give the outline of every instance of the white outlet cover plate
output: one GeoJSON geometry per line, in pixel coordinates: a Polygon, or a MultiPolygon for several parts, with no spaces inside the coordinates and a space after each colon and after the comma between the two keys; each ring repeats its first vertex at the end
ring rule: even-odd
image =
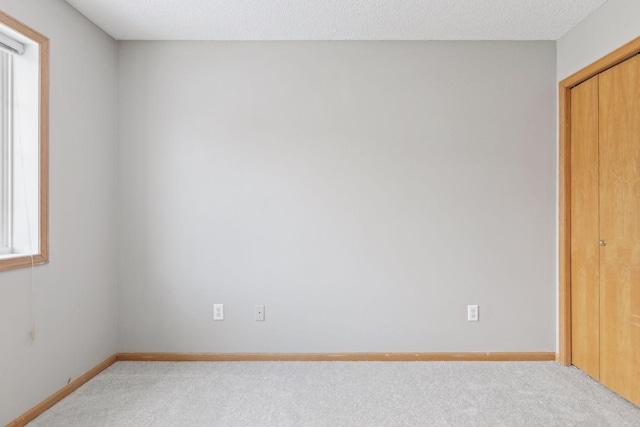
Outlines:
{"type": "Polygon", "coordinates": [[[224,305],[222,304],[214,304],[213,309],[213,319],[216,320],[224,320],[224,305]]]}
{"type": "Polygon", "coordinates": [[[256,305],[255,308],[255,320],[258,321],[264,321],[265,319],[265,306],[263,305],[256,305]]]}
{"type": "Polygon", "coordinates": [[[477,322],[479,319],[479,309],[478,305],[468,305],[468,321],[477,322]]]}

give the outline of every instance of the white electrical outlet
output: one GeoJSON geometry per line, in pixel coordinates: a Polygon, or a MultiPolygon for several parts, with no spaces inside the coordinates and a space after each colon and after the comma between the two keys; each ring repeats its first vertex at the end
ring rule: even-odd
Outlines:
{"type": "Polygon", "coordinates": [[[224,320],[224,305],[222,304],[214,304],[213,309],[213,319],[216,320],[224,320]]]}
{"type": "Polygon", "coordinates": [[[476,322],[479,320],[479,310],[478,305],[468,305],[468,319],[466,320],[476,322]]]}
{"type": "Polygon", "coordinates": [[[255,320],[258,321],[264,321],[265,319],[265,306],[263,305],[256,305],[255,308],[255,320]]]}

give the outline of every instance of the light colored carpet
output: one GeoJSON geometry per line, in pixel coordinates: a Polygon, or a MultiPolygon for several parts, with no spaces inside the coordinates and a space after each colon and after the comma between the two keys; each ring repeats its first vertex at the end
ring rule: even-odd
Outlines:
{"type": "Polygon", "coordinates": [[[30,427],[167,426],[508,426],[640,426],[640,409],[609,391],[575,368],[564,368],[553,362],[117,362],[31,423],[30,427]]]}

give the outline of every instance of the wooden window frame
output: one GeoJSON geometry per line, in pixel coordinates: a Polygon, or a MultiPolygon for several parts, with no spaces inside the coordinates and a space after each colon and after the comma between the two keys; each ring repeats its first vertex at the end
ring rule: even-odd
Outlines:
{"type": "Polygon", "coordinates": [[[49,220],[48,216],[49,208],[49,93],[49,70],[50,60],[49,39],[31,28],[1,11],[0,12],[0,23],[26,37],[39,45],[39,170],[39,249],[37,253],[8,258],[0,259],[0,271],[32,266],[32,265],[49,263],[49,220]]]}
{"type": "Polygon", "coordinates": [[[559,244],[558,248],[559,266],[559,345],[557,357],[557,361],[564,366],[572,365],[571,344],[571,89],[596,75],[640,53],[640,36],[588,66],[563,80],[559,84],[559,244]]]}

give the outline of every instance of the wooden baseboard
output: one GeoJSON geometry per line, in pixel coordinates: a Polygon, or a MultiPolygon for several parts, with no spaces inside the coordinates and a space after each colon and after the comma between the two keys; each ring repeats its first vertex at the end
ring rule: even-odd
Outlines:
{"type": "Polygon", "coordinates": [[[117,361],[170,361],[174,362],[197,361],[389,361],[393,362],[404,361],[546,361],[556,361],[556,353],[550,352],[441,352],[439,353],[119,353],[112,356],[65,386],[5,426],[8,427],[23,427],[111,365],[117,361]]]}
{"type": "Polygon", "coordinates": [[[116,358],[120,361],[170,361],[174,362],[187,361],[553,361],[557,358],[555,352],[500,352],[496,353],[484,352],[449,352],[447,353],[119,353],[116,358]]]}
{"type": "Polygon", "coordinates": [[[20,427],[24,426],[35,419],[41,414],[63,399],[91,379],[107,368],[118,360],[117,355],[113,355],[84,374],[69,383],[61,389],[50,396],[5,426],[8,427],[20,427]]]}

